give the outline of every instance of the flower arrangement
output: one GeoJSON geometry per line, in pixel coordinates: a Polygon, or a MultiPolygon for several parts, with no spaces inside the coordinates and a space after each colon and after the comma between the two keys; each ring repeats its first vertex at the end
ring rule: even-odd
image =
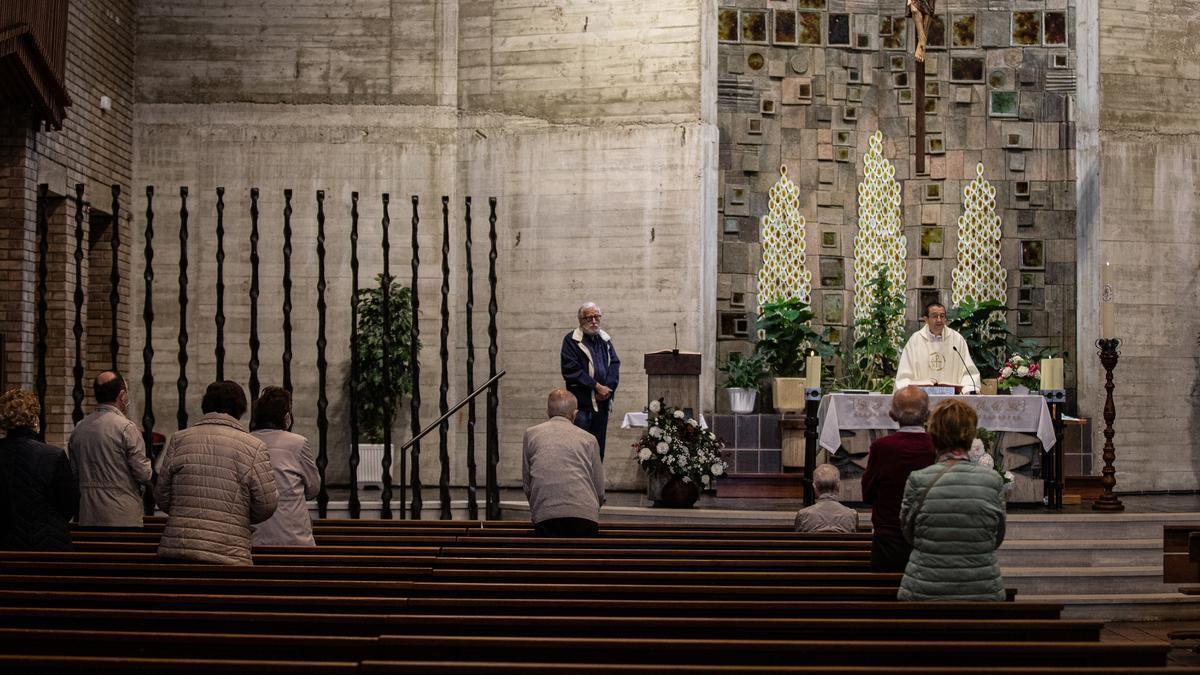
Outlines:
{"type": "Polygon", "coordinates": [[[666,405],[661,398],[646,407],[648,427],[638,442],[633,445],[637,462],[649,474],[661,474],[681,479],[685,482],[697,482],[704,488],[711,487],[713,479],[724,474],[728,464],[721,459],[720,451],[723,446],[710,430],[701,429],[695,419],[688,417],[683,411],[666,405]]]}
{"type": "Polygon", "coordinates": [[[998,389],[1006,390],[1021,386],[1034,390],[1039,388],[1040,365],[1018,354],[1014,354],[1007,359],[1000,371],[997,385],[998,389]]]}
{"type": "Polygon", "coordinates": [[[994,445],[998,438],[998,434],[983,427],[978,427],[976,437],[968,454],[968,459],[973,463],[995,470],[1003,482],[1005,493],[1012,492],[1014,477],[1012,473],[1001,466],[997,466],[997,459],[993,457],[994,445]]]}

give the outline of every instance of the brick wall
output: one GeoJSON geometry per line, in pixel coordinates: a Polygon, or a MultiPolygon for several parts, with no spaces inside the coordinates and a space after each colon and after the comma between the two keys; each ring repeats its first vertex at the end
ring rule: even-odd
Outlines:
{"type": "MultiPolygon", "coordinates": [[[[61,131],[36,130],[25,115],[10,110],[0,118],[0,218],[4,223],[4,239],[0,241],[0,257],[12,282],[0,303],[7,320],[9,385],[30,387],[34,385],[36,257],[36,185],[47,183],[52,197],[50,253],[48,264],[49,339],[47,408],[49,441],[63,443],[71,425],[74,349],[74,205],[65,198],[73,197],[75,183],[87,184],[87,198],[99,211],[111,212],[110,184],[119,184],[127,197],[130,187],[135,13],[133,0],[80,0],[69,4],[65,83],[72,101],[61,131]],[[111,99],[111,110],[100,110],[101,95],[111,99]]],[[[130,312],[124,303],[116,320],[122,353],[120,364],[124,368],[128,363],[130,312]]],[[[84,346],[85,384],[101,369],[109,366],[106,348],[102,359],[93,347],[84,346]]],[[[120,297],[129,298],[130,246],[124,243],[119,253],[120,297]]],[[[85,314],[97,316],[97,325],[86,325],[89,333],[112,323],[112,316],[85,307],[85,314]]],[[[119,221],[123,241],[128,242],[128,211],[119,221]]],[[[85,225],[84,244],[86,258],[88,233],[85,225]]],[[[93,336],[84,336],[88,346],[95,340],[93,336]]],[[[85,297],[98,293],[93,287],[85,297]]]]}

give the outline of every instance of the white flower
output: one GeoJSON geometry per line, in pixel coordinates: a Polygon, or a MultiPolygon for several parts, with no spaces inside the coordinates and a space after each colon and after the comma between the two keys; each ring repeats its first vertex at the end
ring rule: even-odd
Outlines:
{"type": "Polygon", "coordinates": [[[656,426],[654,426],[649,429],[648,434],[650,436],[657,439],[662,437],[663,433],[662,429],[656,426]]]}
{"type": "Polygon", "coordinates": [[[1019,377],[1026,377],[1028,374],[1028,367],[1024,366],[1020,366],[1016,372],[1019,377]]]}
{"type": "Polygon", "coordinates": [[[661,411],[661,404],[656,400],[650,402],[649,407],[649,411],[656,414],[661,411]]]}
{"type": "Polygon", "coordinates": [[[690,477],[691,476],[684,476],[682,480],[686,483],[691,483],[692,481],[690,477]]]}
{"type": "Polygon", "coordinates": [[[664,442],[659,442],[656,447],[658,454],[666,454],[669,449],[668,443],[664,442]]]}
{"type": "Polygon", "coordinates": [[[682,467],[686,466],[688,459],[686,455],[680,455],[677,459],[678,465],[682,467]]]}
{"type": "Polygon", "coordinates": [[[652,451],[648,448],[643,447],[639,450],[638,455],[639,460],[644,461],[648,460],[652,455],[652,451]]]}
{"type": "Polygon", "coordinates": [[[698,427],[698,422],[694,419],[690,418],[687,420],[687,424],[693,428],[698,427]]]}
{"type": "Polygon", "coordinates": [[[1005,366],[1002,370],[1000,374],[1002,378],[1007,378],[1011,376],[1013,372],[1013,370],[1011,367],[1005,366]]]}
{"type": "Polygon", "coordinates": [[[711,467],[711,472],[713,476],[722,476],[724,469],[724,465],[720,462],[716,462],[711,467]]]}
{"type": "Polygon", "coordinates": [[[685,413],[681,410],[675,410],[674,413],[674,417],[677,419],[681,420],[685,418],[685,413]]]}
{"type": "Polygon", "coordinates": [[[706,486],[710,485],[711,480],[709,476],[704,474],[701,478],[701,482],[706,486]]]}
{"type": "Polygon", "coordinates": [[[713,440],[716,438],[715,435],[712,431],[708,431],[707,430],[706,435],[709,440],[713,440]]]}

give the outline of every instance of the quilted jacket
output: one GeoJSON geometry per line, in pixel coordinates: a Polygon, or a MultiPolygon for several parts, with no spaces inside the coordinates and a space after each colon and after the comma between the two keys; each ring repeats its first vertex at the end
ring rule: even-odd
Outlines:
{"type": "Polygon", "coordinates": [[[1003,481],[995,471],[964,461],[958,461],[929,487],[948,464],[939,463],[911,473],[906,486],[901,512],[904,534],[913,547],[898,594],[899,600],[1005,600],[1005,590],[995,552],[1002,542],[1005,534],[1005,501],[1002,493],[1003,481]],[[924,503],[918,504],[921,494],[928,490],[924,503]]]}
{"type": "Polygon", "coordinates": [[[63,449],[40,442],[30,429],[13,429],[0,442],[0,549],[64,551],[73,550],[67,523],[77,512],[79,501],[76,477],[67,454],[63,449]]]}
{"type": "Polygon", "coordinates": [[[159,508],[168,513],[168,519],[157,550],[160,557],[206,563],[251,565],[251,525],[269,519],[277,507],[277,490],[266,444],[245,431],[236,418],[220,413],[209,413],[189,429],[175,433],[165,448],[154,495],[159,508]]]}

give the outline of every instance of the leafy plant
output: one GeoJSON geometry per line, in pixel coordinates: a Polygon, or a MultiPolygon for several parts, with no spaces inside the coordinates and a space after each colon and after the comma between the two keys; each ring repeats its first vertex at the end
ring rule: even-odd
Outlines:
{"type": "Polygon", "coordinates": [[[992,300],[976,303],[972,298],[968,298],[957,307],[947,311],[947,325],[963,337],[982,378],[997,378],[1003,366],[1007,354],[1010,350],[1011,332],[1008,328],[1005,317],[1008,309],[1002,302],[992,300]]]}
{"type": "Polygon", "coordinates": [[[383,313],[383,295],[384,277],[380,273],[376,278],[378,286],[360,289],[355,300],[357,306],[358,360],[358,386],[347,377],[346,387],[355,387],[358,424],[366,442],[382,442],[384,429],[390,427],[403,397],[412,391],[411,371],[413,314],[411,289],[403,286],[392,277],[388,279],[389,291],[387,336],[389,343],[386,364],[384,358],[385,327],[383,313]],[[385,386],[385,372],[387,376],[389,386],[385,386]]]}
{"type": "Polygon", "coordinates": [[[765,358],[756,351],[747,357],[740,353],[731,353],[727,360],[719,366],[719,370],[725,374],[725,387],[757,390],[765,368],[765,358]]]}
{"type": "Polygon", "coordinates": [[[806,357],[814,350],[824,359],[832,358],[836,350],[827,338],[827,334],[818,334],[810,324],[815,317],[809,304],[796,298],[791,298],[767,303],[761,306],[757,324],[759,335],[755,355],[761,355],[768,370],[777,377],[799,377],[805,374],[806,357]]]}
{"type": "Polygon", "coordinates": [[[903,317],[905,306],[903,297],[896,293],[888,274],[888,266],[882,265],[877,270],[875,277],[868,283],[870,302],[866,316],[857,319],[854,324],[853,356],[849,381],[858,388],[883,388],[879,383],[894,376],[899,358],[899,332],[897,326],[897,317],[903,317]]]}

